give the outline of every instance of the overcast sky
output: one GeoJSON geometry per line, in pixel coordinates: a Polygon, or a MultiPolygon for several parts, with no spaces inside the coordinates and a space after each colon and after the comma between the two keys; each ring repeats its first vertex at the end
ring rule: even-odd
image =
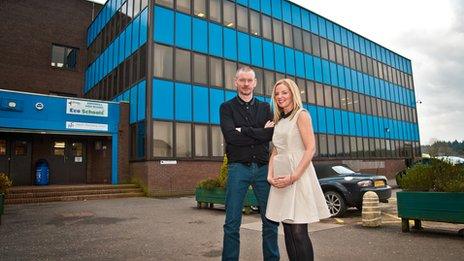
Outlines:
{"type": "MultiPolygon", "coordinates": [[[[292,0],[296,3],[329,19],[395,52],[408,58],[412,61],[414,79],[416,91],[416,99],[423,103],[417,104],[421,143],[429,144],[432,139],[451,141],[456,139],[460,141],[464,140],[464,87],[460,87],[464,82],[464,0],[443,0],[439,1],[427,0],[386,0],[382,1],[362,0],[292,0]]],[[[105,2],[105,0],[96,0],[96,2],[105,2]]]]}

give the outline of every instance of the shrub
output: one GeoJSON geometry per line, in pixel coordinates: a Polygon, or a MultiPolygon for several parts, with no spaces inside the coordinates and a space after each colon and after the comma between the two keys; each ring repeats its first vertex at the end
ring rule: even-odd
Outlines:
{"type": "Polygon", "coordinates": [[[6,174],[2,173],[0,173],[0,194],[6,194],[8,189],[12,186],[12,182],[11,181],[6,174]]]}
{"type": "Polygon", "coordinates": [[[400,181],[400,185],[404,190],[411,191],[425,191],[448,192],[464,192],[464,165],[453,165],[447,162],[438,160],[434,160],[429,164],[425,165],[419,164],[412,167],[406,170],[406,174],[401,177],[400,181]]]}
{"type": "Polygon", "coordinates": [[[203,188],[201,189],[211,190],[218,187],[224,188],[226,187],[228,171],[228,160],[226,155],[224,155],[223,162],[218,177],[214,179],[209,178],[201,181],[197,184],[197,188],[203,188]]]}

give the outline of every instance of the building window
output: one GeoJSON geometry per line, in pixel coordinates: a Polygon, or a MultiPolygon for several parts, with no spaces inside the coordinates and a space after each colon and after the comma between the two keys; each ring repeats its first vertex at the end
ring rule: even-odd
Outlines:
{"type": "Polygon", "coordinates": [[[210,57],[210,85],[213,86],[219,87],[223,87],[223,75],[222,64],[222,60],[216,58],[210,57]]]}
{"type": "Polygon", "coordinates": [[[260,18],[259,13],[254,11],[250,10],[250,33],[253,35],[259,36],[261,35],[260,24],[260,18]]]}
{"type": "Polygon", "coordinates": [[[253,68],[253,69],[255,72],[255,74],[257,82],[256,86],[254,91],[255,91],[256,94],[264,94],[264,85],[263,74],[263,70],[258,68],[253,68]]]}
{"type": "Polygon", "coordinates": [[[297,77],[296,81],[298,88],[299,86],[300,94],[302,102],[307,102],[306,89],[306,81],[304,79],[298,78],[297,77]]]}
{"type": "Polygon", "coordinates": [[[312,53],[316,56],[320,56],[320,50],[319,37],[315,35],[312,34],[311,37],[312,49],[312,53]]]}
{"type": "Polygon", "coordinates": [[[66,143],[63,141],[56,141],[54,142],[53,151],[53,155],[58,156],[64,156],[65,149],[66,147],[66,143]]]}
{"type": "Polygon", "coordinates": [[[307,92],[308,102],[312,104],[316,104],[315,87],[315,83],[312,81],[308,81],[307,86],[307,92]]]}
{"type": "Polygon", "coordinates": [[[177,81],[190,82],[191,82],[191,75],[190,56],[190,52],[188,51],[183,50],[179,49],[176,49],[175,60],[175,77],[177,81]]]}
{"type": "Polygon", "coordinates": [[[329,135],[327,136],[328,148],[328,156],[331,157],[335,157],[336,155],[335,137],[336,136],[330,135],[329,135]]]}
{"type": "Polygon", "coordinates": [[[327,40],[323,38],[320,38],[320,43],[321,55],[320,55],[323,59],[327,59],[327,60],[329,59],[328,55],[328,51],[327,40]]]}
{"type": "Polygon", "coordinates": [[[264,86],[266,93],[266,95],[271,96],[272,94],[272,90],[274,85],[276,81],[275,82],[275,77],[273,72],[265,70],[264,73],[264,86]]]}
{"type": "Polygon", "coordinates": [[[173,6],[173,4],[174,0],[156,0],[156,3],[162,5],[172,8],[173,6]]]}
{"type": "Polygon", "coordinates": [[[230,2],[231,1],[224,0],[223,5],[224,16],[223,19],[224,19],[223,24],[228,27],[233,28],[235,28],[235,7],[234,3],[230,2]]]}
{"type": "Polygon", "coordinates": [[[191,4],[190,0],[177,0],[176,5],[177,10],[190,14],[191,4]]]}
{"type": "Polygon", "coordinates": [[[52,67],[63,68],[72,69],[72,70],[76,69],[77,59],[77,53],[78,49],[76,48],[66,47],[53,44],[52,47],[52,52],[51,65],[52,67]]]}
{"type": "Polygon", "coordinates": [[[338,109],[339,108],[340,108],[339,90],[338,88],[332,88],[333,102],[333,107],[338,109]]]}
{"type": "Polygon", "coordinates": [[[209,8],[210,20],[217,21],[215,22],[221,23],[221,17],[222,19],[221,12],[221,2],[218,0],[210,0],[209,4],[209,8]]]}
{"type": "Polygon", "coordinates": [[[177,123],[176,126],[176,156],[179,157],[190,157],[192,156],[191,129],[191,124],[185,123],[177,123]]]}
{"type": "Polygon", "coordinates": [[[206,18],[206,0],[194,0],[194,15],[195,15],[202,18],[206,18]]]}
{"type": "Polygon", "coordinates": [[[272,40],[272,33],[271,18],[265,15],[262,15],[262,19],[263,33],[263,37],[267,39],[272,40]]]}
{"type": "Polygon", "coordinates": [[[204,157],[208,156],[208,130],[208,126],[206,125],[195,125],[194,128],[195,128],[194,133],[195,131],[195,156],[200,157],[204,157]]]}
{"type": "Polygon", "coordinates": [[[325,105],[327,107],[332,107],[332,98],[331,87],[326,85],[324,85],[324,89],[325,105]]]}
{"type": "Polygon", "coordinates": [[[173,157],[173,129],[172,122],[153,121],[153,157],[173,157]]]}
{"type": "Polygon", "coordinates": [[[302,37],[302,33],[301,29],[297,28],[298,27],[293,27],[293,33],[294,43],[294,47],[299,50],[303,50],[302,37]]]}
{"type": "Polygon", "coordinates": [[[236,63],[228,61],[225,61],[224,66],[225,64],[225,87],[228,89],[235,90],[234,81],[237,68],[237,67],[236,63]]]}
{"type": "Polygon", "coordinates": [[[173,50],[171,47],[155,44],[154,49],[154,64],[154,76],[157,77],[161,78],[172,79],[173,77],[173,50]]]}
{"type": "Polygon", "coordinates": [[[303,50],[308,53],[312,53],[311,46],[312,46],[311,41],[311,34],[308,32],[303,30],[303,50]]]}
{"type": "Polygon", "coordinates": [[[324,134],[319,134],[319,156],[322,157],[326,157],[327,155],[327,136],[324,134]]]}
{"type": "Polygon", "coordinates": [[[223,156],[224,154],[224,145],[222,133],[220,127],[221,126],[211,126],[211,136],[212,152],[212,156],[223,156]]]}
{"type": "Polygon", "coordinates": [[[293,47],[293,41],[292,26],[286,23],[283,23],[284,35],[284,44],[289,47],[293,47]]]}
{"type": "Polygon", "coordinates": [[[197,83],[207,85],[207,78],[208,80],[207,73],[207,57],[204,55],[202,55],[194,53],[193,56],[194,82],[197,83]]]}
{"type": "Polygon", "coordinates": [[[282,44],[283,43],[282,28],[282,22],[278,20],[274,19],[273,20],[273,32],[274,42],[282,44]]]}
{"type": "Polygon", "coordinates": [[[322,106],[324,106],[324,92],[323,85],[319,83],[316,83],[316,99],[317,105],[322,106]]]}
{"type": "Polygon", "coordinates": [[[244,32],[248,32],[248,15],[247,8],[237,5],[237,29],[244,32]]]}

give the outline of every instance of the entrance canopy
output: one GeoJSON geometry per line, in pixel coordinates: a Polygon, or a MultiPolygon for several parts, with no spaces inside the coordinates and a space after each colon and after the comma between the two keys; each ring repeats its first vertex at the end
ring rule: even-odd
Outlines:
{"type": "Polygon", "coordinates": [[[52,134],[61,134],[95,136],[112,136],[112,148],[111,179],[113,184],[117,183],[118,179],[117,159],[118,151],[118,132],[120,117],[120,107],[118,103],[112,102],[107,102],[69,97],[64,97],[13,91],[0,89],[0,132],[7,132],[33,133],[52,134]]]}

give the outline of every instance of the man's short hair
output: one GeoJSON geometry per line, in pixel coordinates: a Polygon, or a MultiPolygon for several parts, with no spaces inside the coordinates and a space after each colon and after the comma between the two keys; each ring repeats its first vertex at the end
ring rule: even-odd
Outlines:
{"type": "Polygon", "coordinates": [[[254,78],[256,78],[256,74],[252,68],[248,66],[241,66],[243,67],[239,67],[236,72],[235,78],[237,78],[240,73],[245,73],[252,72],[254,76],[254,78]]]}

